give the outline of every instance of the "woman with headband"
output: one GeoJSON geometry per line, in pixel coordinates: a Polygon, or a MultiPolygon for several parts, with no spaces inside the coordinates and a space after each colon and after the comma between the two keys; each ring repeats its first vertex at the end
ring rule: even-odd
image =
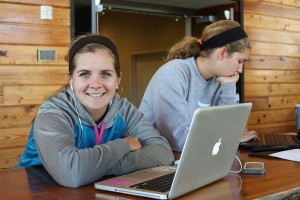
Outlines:
{"type": "Polygon", "coordinates": [[[63,89],[60,93],[47,99],[41,106],[33,123],[26,149],[20,160],[19,166],[43,165],[56,182],[67,187],[76,187],[95,182],[105,175],[119,175],[142,169],[160,165],[171,165],[174,160],[172,151],[166,139],[162,137],[155,128],[143,120],[141,112],[125,99],[121,99],[116,92],[121,79],[120,64],[116,46],[110,39],[100,35],[90,34],[78,38],[69,49],[69,71],[70,85],[67,89],[63,89]]]}
{"type": "MultiPolygon", "coordinates": [[[[171,48],[166,59],[167,62],[155,73],[147,87],[140,106],[140,110],[144,113],[144,118],[158,129],[161,134],[169,141],[173,151],[182,151],[184,145],[194,112],[199,108],[222,105],[227,105],[239,103],[239,96],[236,92],[236,84],[243,69],[243,65],[247,60],[249,56],[251,47],[249,39],[243,29],[238,22],[227,20],[221,20],[207,26],[204,30],[201,39],[190,37],[185,38],[171,48]]],[[[245,130],[242,141],[247,141],[257,136],[256,132],[245,130]]]]}

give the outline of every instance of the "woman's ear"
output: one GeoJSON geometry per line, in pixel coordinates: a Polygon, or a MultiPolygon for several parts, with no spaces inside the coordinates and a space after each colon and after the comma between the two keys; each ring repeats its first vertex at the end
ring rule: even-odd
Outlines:
{"type": "Polygon", "coordinates": [[[118,77],[118,81],[117,85],[119,85],[121,81],[122,73],[120,71],[120,76],[118,77]]]}
{"type": "Polygon", "coordinates": [[[226,56],[227,52],[228,52],[226,47],[220,47],[218,50],[218,59],[222,59],[226,56]]]}

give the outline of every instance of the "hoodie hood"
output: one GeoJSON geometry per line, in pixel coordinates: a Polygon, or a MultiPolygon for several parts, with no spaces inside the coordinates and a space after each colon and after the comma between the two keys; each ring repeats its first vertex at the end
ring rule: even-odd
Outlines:
{"type": "Polygon", "coordinates": [[[97,126],[98,128],[100,127],[102,122],[105,122],[106,129],[110,127],[114,124],[114,120],[117,114],[118,108],[118,103],[117,103],[120,98],[118,94],[116,93],[109,107],[109,111],[107,112],[106,113],[102,121],[97,124],[95,123],[90,115],[84,107],[78,100],[75,95],[72,89],[69,87],[70,88],[63,89],[58,95],[48,98],[47,104],[45,104],[40,108],[39,113],[41,112],[48,107],[47,105],[48,103],[50,108],[54,106],[58,108],[64,112],[66,117],[67,117],[71,118],[69,120],[73,122],[73,124],[77,124],[79,120],[78,118],[80,118],[82,124],[86,126],[92,127],[97,126]]]}

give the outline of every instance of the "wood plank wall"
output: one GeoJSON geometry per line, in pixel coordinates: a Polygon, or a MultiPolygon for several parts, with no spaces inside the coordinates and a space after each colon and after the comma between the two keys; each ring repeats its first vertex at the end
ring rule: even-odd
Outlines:
{"type": "Polygon", "coordinates": [[[252,42],[252,49],[250,61],[245,64],[245,102],[253,102],[253,107],[248,124],[248,128],[257,130],[259,132],[268,134],[273,133],[296,132],[296,118],[294,106],[300,103],[300,0],[244,0],[244,26],[252,42]]]}
{"type": "Polygon", "coordinates": [[[70,0],[64,0],[0,0],[0,100],[0,168],[5,168],[13,166],[18,162],[19,157],[23,152],[29,134],[31,123],[39,106],[46,97],[52,94],[62,86],[67,83],[67,63],[65,59],[70,42],[70,0]],[[37,62],[37,49],[55,49],[57,53],[57,62],[37,62]],[[52,6],[53,20],[40,20],[40,5],[52,6]]]}

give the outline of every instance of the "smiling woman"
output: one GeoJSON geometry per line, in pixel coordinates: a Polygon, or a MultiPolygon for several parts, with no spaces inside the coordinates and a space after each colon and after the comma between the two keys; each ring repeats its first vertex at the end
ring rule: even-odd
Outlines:
{"type": "Polygon", "coordinates": [[[144,121],[141,112],[125,99],[121,99],[116,92],[121,79],[120,65],[116,45],[108,38],[100,35],[90,34],[76,38],[69,50],[69,69],[70,87],[63,90],[58,94],[47,99],[41,106],[33,123],[27,146],[20,160],[19,166],[44,165],[48,172],[59,184],[69,187],[76,187],[94,182],[106,175],[118,175],[158,165],[171,165],[174,160],[173,154],[167,141],[150,125],[144,121]]]}
{"type": "Polygon", "coordinates": [[[77,66],[74,72],[70,77],[74,82],[73,86],[75,95],[81,103],[87,110],[95,122],[99,122],[104,114],[106,110],[108,105],[114,96],[122,77],[118,76],[114,67],[114,60],[106,50],[101,49],[97,49],[94,53],[79,53],[75,59],[76,66],[77,66]]]}

